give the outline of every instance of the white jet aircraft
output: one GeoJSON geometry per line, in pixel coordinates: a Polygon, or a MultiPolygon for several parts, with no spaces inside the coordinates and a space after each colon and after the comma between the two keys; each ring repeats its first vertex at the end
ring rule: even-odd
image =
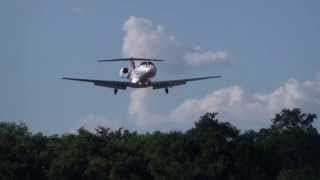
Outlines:
{"type": "Polygon", "coordinates": [[[155,77],[157,70],[155,64],[151,61],[164,61],[160,59],[132,58],[108,59],[110,60],[100,60],[97,62],[104,62],[125,61],[129,61],[131,66],[132,70],[131,70],[126,67],[120,68],[120,77],[128,79],[130,81],[116,81],[102,80],[84,79],[64,77],[61,79],[72,80],[77,81],[88,82],[92,83],[97,86],[112,88],[114,89],[114,94],[117,94],[118,89],[124,90],[128,87],[135,88],[144,88],[151,87],[154,89],[165,89],[165,93],[168,94],[169,90],[171,87],[185,84],[189,81],[194,81],[222,77],[220,76],[211,76],[194,78],[184,79],[173,80],[159,81],[151,81],[151,78],[155,77]],[[135,61],[143,61],[137,66],[135,65],[135,61]]]}

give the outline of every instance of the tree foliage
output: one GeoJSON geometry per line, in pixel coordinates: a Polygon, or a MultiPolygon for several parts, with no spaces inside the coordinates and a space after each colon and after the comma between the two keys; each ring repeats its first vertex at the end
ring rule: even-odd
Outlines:
{"type": "Polygon", "coordinates": [[[208,113],[204,115],[196,122],[194,127],[184,132],[175,131],[166,133],[157,131],[152,133],[141,134],[122,129],[112,130],[106,127],[98,127],[95,132],[91,132],[81,127],[76,134],[70,134],[46,136],[40,133],[32,134],[24,123],[16,123],[0,122],[0,179],[90,179],[94,180],[113,179],[117,180],[128,179],[152,179],[156,180],[169,179],[220,179],[233,180],[238,179],[281,180],[320,179],[320,136],[313,123],[317,118],[315,114],[302,113],[300,109],[284,109],[271,120],[271,126],[257,131],[249,130],[241,133],[239,129],[226,122],[220,122],[217,118],[217,113],[208,113]]]}

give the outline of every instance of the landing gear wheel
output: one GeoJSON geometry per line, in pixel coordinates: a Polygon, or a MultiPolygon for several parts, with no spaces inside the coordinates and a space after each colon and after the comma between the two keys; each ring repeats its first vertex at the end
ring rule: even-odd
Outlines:
{"type": "Polygon", "coordinates": [[[116,95],[118,91],[118,89],[114,89],[114,95],[116,95]]]}
{"type": "Polygon", "coordinates": [[[167,88],[165,88],[165,93],[168,94],[169,93],[169,89],[167,88]]]}

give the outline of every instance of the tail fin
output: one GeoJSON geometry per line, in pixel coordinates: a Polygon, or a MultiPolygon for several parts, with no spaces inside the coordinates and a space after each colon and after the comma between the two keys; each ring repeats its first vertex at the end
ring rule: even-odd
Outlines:
{"type": "Polygon", "coordinates": [[[136,68],[134,59],[133,58],[129,58],[129,61],[132,69],[134,70],[136,68]]]}

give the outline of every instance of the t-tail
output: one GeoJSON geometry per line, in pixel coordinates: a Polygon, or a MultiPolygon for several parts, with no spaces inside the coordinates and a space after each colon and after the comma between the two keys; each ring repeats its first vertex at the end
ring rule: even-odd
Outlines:
{"type": "Polygon", "coordinates": [[[129,61],[131,68],[134,69],[136,68],[135,61],[155,61],[160,62],[164,60],[160,59],[155,59],[149,58],[151,59],[145,58],[139,58],[129,57],[131,58],[126,58],[110,59],[102,59],[97,61],[100,62],[110,62],[125,61],[129,61]]]}

